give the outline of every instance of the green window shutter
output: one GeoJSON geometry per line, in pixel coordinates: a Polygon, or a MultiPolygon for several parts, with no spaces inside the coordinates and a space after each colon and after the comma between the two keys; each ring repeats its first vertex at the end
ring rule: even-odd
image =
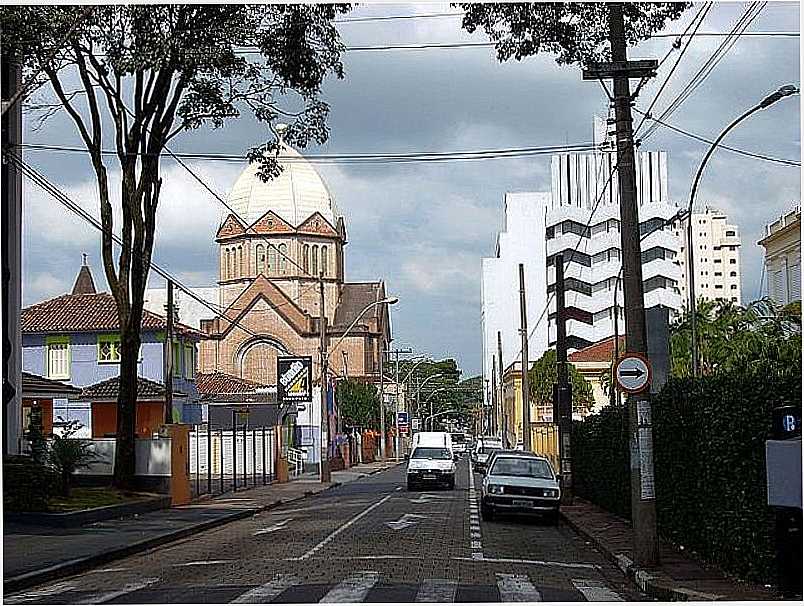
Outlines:
{"type": "Polygon", "coordinates": [[[119,334],[99,334],[97,341],[97,360],[99,364],[112,363],[120,363],[120,338],[119,334]]]}

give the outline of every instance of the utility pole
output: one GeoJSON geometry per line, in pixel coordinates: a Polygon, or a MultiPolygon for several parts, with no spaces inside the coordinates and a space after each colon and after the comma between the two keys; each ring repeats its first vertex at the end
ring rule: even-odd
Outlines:
{"type": "Polygon", "coordinates": [[[491,414],[494,416],[491,424],[491,432],[494,436],[497,434],[496,419],[496,411],[498,403],[497,369],[496,366],[496,358],[492,356],[492,366],[491,409],[491,414]]]}
{"type": "Polygon", "coordinates": [[[174,321],[173,286],[172,280],[167,280],[166,324],[166,329],[163,350],[163,356],[165,395],[165,407],[164,420],[165,424],[169,424],[173,423],[173,408],[172,404],[173,386],[173,343],[174,321]]]}
{"type": "Polygon", "coordinates": [[[399,356],[400,352],[397,348],[395,352],[396,361],[395,368],[396,373],[395,378],[395,397],[394,412],[395,434],[395,460],[399,462],[400,441],[398,417],[399,417],[399,356]]]}
{"type": "Polygon", "coordinates": [[[531,452],[530,405],[528,371],[529,366],[528,359],[528,341],[525,286],[524,271],[524,265],[520,263],[519,268],[520,296],[521,325],[520,329],[522,342],[521,362],[522,370],[521,387],[522,391],[523,421],[523,448],[525,452],[531,452]]]}
{"type": "Polygon", "coordinates": [[[499,378],[499,383],[498,387],[499,393],[498,400],[500,408],[500,415],[502,427],[502,431],[503,445],[506,446],[507,424],[507,420],[505,411],[504,392],[504,372],[502,354],[501,331],[497,331],[497,358],[498,362],[497,366],[499,378]]]}
{"type": "Polygon", "coordinates": [[[385,346],[381,339],[380,348],[380,358],[379,362],[380,382],[380,460],[385,461],[385,426],[384,375],[384,366],[385,346]]]}
{"type": "Polygon", "coordinates": [[[559,439],[559,455],[562,485],[562,504],[572,505],[573,494],[571,444],[572,418],[572,402],[571,385],[568,379],[564,271],[563,254],[554,256],[555,277],[556,321],[556,345],[557,379],[553,394],[554,404],[554,423],[558,423],[559,439]]]}
{"type": "MultiPolygon", "coordinates": [[[[628,61],[622,3],[608,3],[608,21],[612,62],[592,65],[582,73],[584,79],[595,80],[612,78],[614,82],[614,103],[616,124],[617,166],[620,201],[621,241],[626,331],[626,353],[647,354],[647,346],[639,228],[631,109],[630,78],[654,77],[658,64],[656,60],[628,61]]],[[[651,403],[649,389],[647,385],[643,393],[628,396],[631,466],[631,506],[634,534],[634,554],[637,566],[652,567],[659,563],[659,554],[656,524],[651,403]]]]}
{"type": "Polygon", "coordinates": [[[328,362],[327,339],[327,319],[325,311],[325,301],[323,271],[319,275],[320,311],[320,362],[321,372],[320,376],[321,388],[321,415],[320,480],[322,484],[330,482],[330,471],[328,457],[328,438],[329,426],[327,366],[328,362]]]}

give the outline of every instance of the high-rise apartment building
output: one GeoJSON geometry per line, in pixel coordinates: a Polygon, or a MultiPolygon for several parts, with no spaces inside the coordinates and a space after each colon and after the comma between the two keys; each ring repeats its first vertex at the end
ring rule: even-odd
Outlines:
{"type": "MultiPolygon", "coordinates": [[[[707,207],[703,213],[692,213],[692,242],[694,258],[695,286],[696,300],[725,300],[741,305],[740,236],[738,226],[729,223],[725,213],[707,207]]],[[[687,228],[686,221],[680,221],[675,228],[675,233],[681,242],[681,251],[677,258],[681,273],[679,288],[686,308],[688,299],[687,247],[687,228]]]]}

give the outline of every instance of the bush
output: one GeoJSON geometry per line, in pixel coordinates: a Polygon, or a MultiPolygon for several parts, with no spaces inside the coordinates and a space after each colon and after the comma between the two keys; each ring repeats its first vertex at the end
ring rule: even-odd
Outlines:
{"type": "Polygon", "coordinates": [[[5,510],[19,512],[27,511],[32,512],[47,511],[49,499],[53,496],[58,485],[57,475],[50,469],[26,456],[15,456],[5,458],[3,464],[3,500],[5,510]]]}

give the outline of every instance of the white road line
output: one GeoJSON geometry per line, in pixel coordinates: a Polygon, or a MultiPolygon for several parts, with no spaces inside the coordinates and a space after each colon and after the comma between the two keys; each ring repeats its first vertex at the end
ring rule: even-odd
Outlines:
{"type": "MultiPolygon", "coordinates": [[[[484,560],[491,563],[506,563],[553,567],[560,567],[582,569],[590,569],[597,570],[601,568],[595,564],[550,561],[535,560],[508,558],[491,558],[485,557],[484,560]]],[[[454,557],[455,560],[467,560],[471,558],[459,557],[454,557]]]]}
{"type": "Polygon", "coordinates": [[[454,602],[457,589],[457,581],[449,579],[426,579],[420,586],[415,598],[415,602],[446,602],[450,603],[454,602]]]}
{"type": "Polygon", "coordinates": [[[333,539],[339,534],[348,528],[363,517],[381,505],[392,497],[394,493],[391,493],[364,510],[331,533],[307,552],[298,558],[298,560],[303,560],[307,559],[329,543],[333,539]]]}
{"type": "Polygon", "coordinates": [[[596,602],[624,601],[623,597],[608,587],[601,581],[585,579],[572,579],[572,584],[579,592],[583,594],[587,601],[596,602]]]}
{"type": "Polygon", "coordinates": [[[496,573],[497,584],[502,602],[538,602],[542,601],[542,597],[541,593],[530,581],[526,575],[496,573]]]}
{"type": "Polygon", "coordinates": [[[271,602],[287,589],[300,583],[299,579],[292,575],[278,575],[269,582],[263,585],[252,589],[238,596],[230,603],[259,604],[271,602]]]}
{"type": "Polygon", "coordinates": [[[469,505],[470,541],[471,556],[473,560],[484,560],[483,553],[481,532],[477,509],[477,500],[474,483],[474,475],[470,464],[469,469],[469,489],[468,493],[469,505]]]}
{"type": "Polygon", "coordinates": [[[238,561],[233,559],[221,559],[217,560],[208,560],[190,561],[190,562],[174,564],[173,567],[184,567],[199,566],[210,565],[225,564],[238,561]]]}
{"type": "Polygon", "coordinates": [[[142,589],[159,582],[160,578],[147,578],[138,582],[126,584],[122,589],[104,593],[94,594],[72,603],[79,604],[101,604],[142,589]]]}
{"type": "Polygon", "coordinates": [[[376,583],[379,578],[379,574],[374,571],[359,571],[352,574],[330,590],[324,597],[319,600],[320,603],[362,603],[370,590],[376,583]]]}
{"type": "Polygon", "coordinates": [[[8,604],[20,604],[31,601],[69,591],[75,588],[74,583],[68,582],[55,583],[56,584],[22,593],[8,597],[4,596],[3,601],[8,604]]]}

